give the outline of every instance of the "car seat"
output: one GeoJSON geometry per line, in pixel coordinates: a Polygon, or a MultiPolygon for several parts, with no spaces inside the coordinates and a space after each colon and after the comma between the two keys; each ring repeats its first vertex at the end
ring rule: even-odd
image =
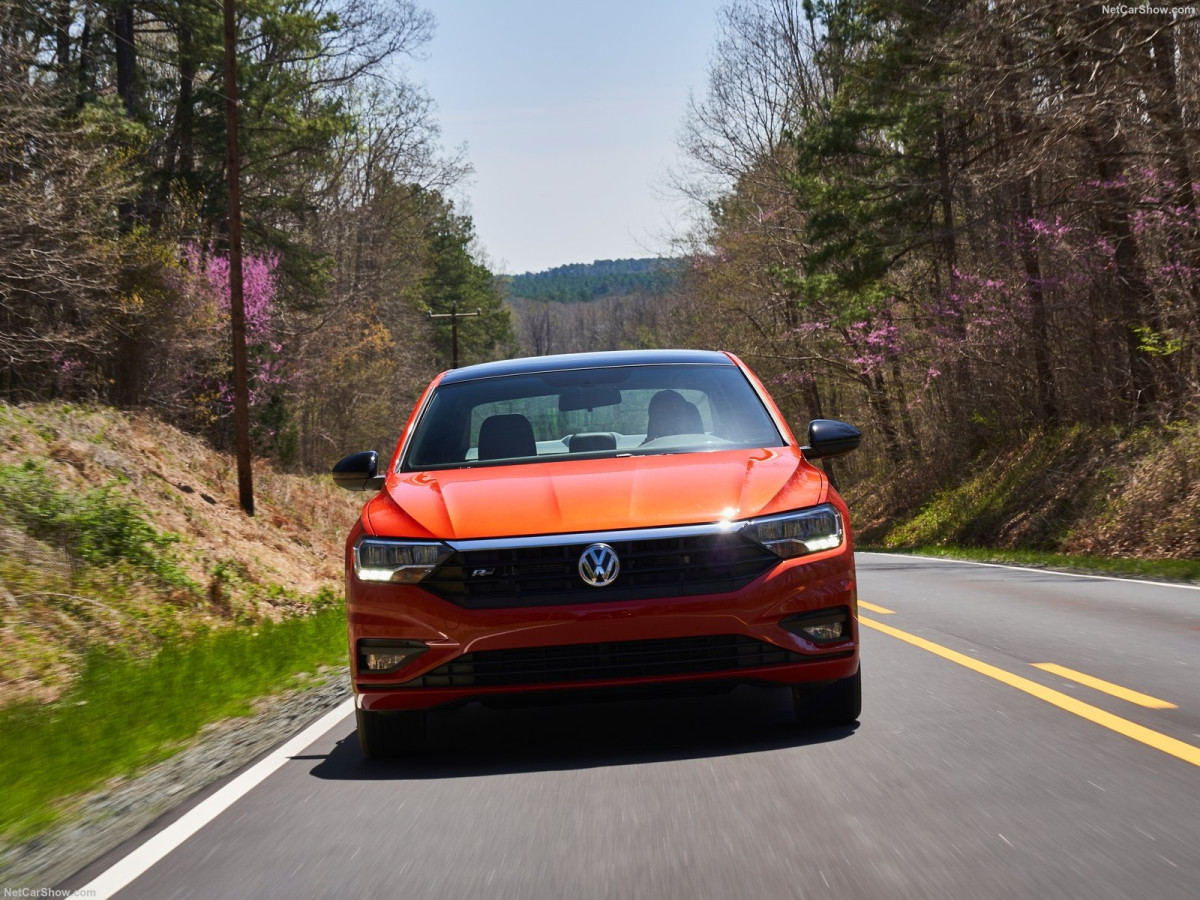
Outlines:
{"type": "Polygon", "coordinates": [[[664,436],[682,434],[704,434],[704,428],[699,409],[676,391],[668,389],[657,392],[651,400],[648,409],[648,419],[645,443],[664,436]]]}
{"type": "Polygon", "coordinates": [[[533,430],[527,418],[519,414],[492,415],[482,422],[479,434],[478,459],[488,460],[536,456],[537,452],[533,430]]]}

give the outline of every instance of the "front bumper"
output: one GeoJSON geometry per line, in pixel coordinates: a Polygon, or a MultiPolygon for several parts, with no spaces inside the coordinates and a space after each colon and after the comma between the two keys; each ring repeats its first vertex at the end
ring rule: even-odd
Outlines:
{"type": "Polygon", "coordinates": [[[737,591],[656,599],[494,609],[466,609],[417,586],[360,582],[347,568],[348,630],[354,690],[358,707],[371,710],[423,709],[510,694],[703,682],[816,683],[850,677],[859,667],[859,635],[853,555],[848,541],[836,550],[782,562],[737,591]],[[429,648],[396,671],[385,673],[359,671],[356,648],[360,639],[418,640],[429,648]],[[845,640],[818,644],[781,627],[780,621],[794,615],[839,607],[849,609],[849,633],[845,640]],[[683,654],[656,665],[627,666],[619,663],[643,652],[683,654]],[[504,665],[515,657],[505,651],[530,651],[516,656],[526,662],[506,680],[504,665]],[[576,656],[571,665],[541,663],[576,656]],[[573,664],[585,658],[597,664],[573,664]]]}

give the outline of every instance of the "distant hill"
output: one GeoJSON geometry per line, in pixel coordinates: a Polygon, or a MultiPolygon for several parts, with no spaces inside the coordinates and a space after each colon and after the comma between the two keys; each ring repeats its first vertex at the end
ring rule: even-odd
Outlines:
{"type": "Polygon", "coordinates": [[[608,296],[639,294],[662,294],[673,288],[678,279],[683,264],[680,260],[657,258],[598,260],[590,264],[579,263],[561,266],[540,272],[498,277],[512,298],[566,303],[585,302],[608,296]]]}

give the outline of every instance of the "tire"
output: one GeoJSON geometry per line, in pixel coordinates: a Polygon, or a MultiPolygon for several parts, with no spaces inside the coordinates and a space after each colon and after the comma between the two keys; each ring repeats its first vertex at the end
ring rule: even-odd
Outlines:
{"type": "Polygon", "coordinates": [[[796,685],[792,688],[796,717],[802,724],[817,726],[844,726],[852,724],[859,719],[861,712],[861,668],[852,676],[815,689],[808,685],[796,685]]]}
{"type": "Polygon", "coordinates": [[[375,712],[356,708],[357,732],[361,751],[368,759],[384,759],[407,755],[418,751],[424,747],[427,728],[427,712],[421,711],[375,712]]]}

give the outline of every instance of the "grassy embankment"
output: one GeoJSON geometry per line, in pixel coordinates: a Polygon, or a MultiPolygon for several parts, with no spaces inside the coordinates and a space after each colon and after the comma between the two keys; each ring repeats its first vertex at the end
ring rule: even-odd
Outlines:
{"type": "Polygon", "coordinates": [[[25,838],[54,823],[70,806],[66,801],[116,776],[126,776],[173,753],[211,721],[250,713],[253,699],[304,683],[306,673],[343,662],[346,653],[344,615],[340,602],[326,609],[277,623],[267,621],[251,628],[232,628],[203,632],[164,647],[151,657],[137,657],[97,649],[87,656],[79,677],[59,699],[48,704],[28,700],[0,709],[0,782],[5,783],[5,802],[0,808],[0,836],[25,838]]]}
{"type": "Polygon", "coordinates": [[[345,642],[340,590],[341,539],[357,511],[357,501],[320,479],[283,475],[262,467],[256,473],[258,516],[249,520],[236,507],[236,478],[229,462],[198,441],[150,418],[62,405],[0,406],[0,781],[7,800],[0,810],[0,838],[27,838],[70,812],[73,799],[116,776],[125,776],[174,752],[209,722],[250,711],[252,699],[297,685],[323,666],[344,664],[345,642]]]}
{"type": "Polygon", "coordinates": [[[863,548],[1174,580],[1200,580],[1200,425],[1183,423],[1162,429],[1143,429],[1129,434],[1073,427],[1031,435],[1023,442],[977,460],[969,471],[951,476],[919,469],[859,484],[846,493],[858,522],[858,547],[863,548]],[[932,481],[931,475],[939,476],[945,487],[923,494],[921,485],[932,481]]]}

